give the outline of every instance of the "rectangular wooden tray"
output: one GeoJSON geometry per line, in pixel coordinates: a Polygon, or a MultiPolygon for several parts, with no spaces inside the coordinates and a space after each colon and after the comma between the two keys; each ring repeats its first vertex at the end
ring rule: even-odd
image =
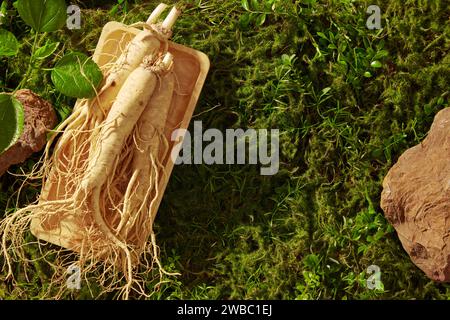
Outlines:
{"type": "MultiPolygon", "coordinates": [[[[174,55],[174,71],[176,82],[175,90],[169,115],[165,128],[165,134],[170,146],[169,153],[173,148],[175,142],[171,141],[172,132],[177,129],[187,129],[191,120],[196,105],[210,67],[210,62],[207,56],[202,52],[169,41],[169,51],[174,55]]],[[[109,22],[104,27],[92,59],[101,67],[116,60],[129,42],[140,30],[125,25],[118,22],[109,22]]],[[[39,239],[70,249],[74,249],[75,234],[77,234],[76,225],[66,214],[64,220],[59,221],[55,229],[49,230],[44,230],[41,226],[41,221],[34,219],[31,224],[31,231],[39,239]]],[[[166,175],[162,175],[159,184],[159,197],[155,206],[155,211],[151,216],[155,216],[159,207],[171,173],[173,169],[174,164],[170,156],[164,159],[160,159],[165,168],[166,175]]],[[[72,213],[76,216],[76,211],[72,213]]]]}

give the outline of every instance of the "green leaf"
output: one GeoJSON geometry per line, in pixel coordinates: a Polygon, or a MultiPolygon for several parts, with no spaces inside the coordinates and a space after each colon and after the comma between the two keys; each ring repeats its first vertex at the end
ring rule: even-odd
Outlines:
{"type": "Polygon", "coordinates": [[[382,66],[381,62],[376,60],[371,63],[371,67],[376,68],[381,68],[382,66]]]}
{"type": "Polygon", "coordinates": [[[20,17],[24,20],[26,24],[33,28],[37,32],[52,32],[61,29],[66,24],[67,16],[66,12],[67,8],[65,0],[17,0],[17,7],[20,17]]]}
{"type": "Polygon", "coordinates": [[[266,19],[266,14],[260,14],[256,19],[255,23],[259,26],[263,25],[266,19]]]}
{"type": "Polygon", "coordinates": [[[330,31],[329,32],[329,37],[331,41],[334,41],[335,37],[333,33],[330,31]]]}
{"type": "Polygon", "coordinates": [[[331,49],[337,49],[336,45],[332,43],[328,45],[328,48],[331,49]]]}
{"type": "Polygon", "coordinates": [[[239,19],[239,25],[240,25],[242,29],[246,30],[249,26],[251,21],[251,17],[252,17],[250,13],[246,13],[246,14],[241,15],[239,19]]]}
{"type": "Polygon", "coordinates": [[[110,10],[108,13],[110,15],[114,15],[118,13],[119,8],[120,4],[115,4],[110,10]]]}
{"type": "Polygon", "coordinates": [[[373,77],[372,76],[372,74],[368,71],[367,70],[364,74],[364,77],[369,78],[373,77]]]}
{"type": "Polygon", "coordinates": [[[248,0],[241,0],[242,7],[247,11],[250,11],[248,0]]]}
{"type": "Polygon", "coordinates": [[[317,32],[317,35],[322,38],[328,40],[327,36],[322,32],[317,32]]]}
{"type": "Polygon", "coordinates": [[[250,11],[250,7],[248,3],[248,0],[241,0],[241,2],[242,6],[245,10],[250,11]]]}
{"type": "Polygon", "coordinates": [[[19,43],[16,37],[10,32],[6,30],[2,29],[0,29],[0,56],[8,57],[17,55],[17,54],[19,50],[19,43]]]}
{"type": "Polygon", "coordinates": [[[344,53],[346,51],[347,47],[347,43],[343,42],[345,43],[339,43],[338,48],[338,49],[340,53],[344,53]]]}
{"type": "Polygon", "coordinates": [[[74,52],[64,56],[55,66],[51,74],[51,79],[57,90],[67,96],[77,98],[90,98],[94,97],[96,93],[95,89],[99,86],[103,78],[102,72],[101,71],[95,62],[82,53],[74,52]]]}
{"type": "Polygon", "coordinates": [[[377,60],[375,59],[380,59],[388,56],[389,54],[387,50],[381,50],[377,52],[373,58],[373,59],[377,60]]]}
{"type": "Polygon", "coordinates": [[[52,55],[57,49],[60,43],[58,42],[50,42],[48,40],[44,46],[37,49],[34,54],[34,58],[40,60],[44,59],[52,55]]]}
{"type": "Polygon", "coordinates": [[[2,93],[0,96],[0,154],[7,150],[11,146],[19,139],[23,131],[24,123],[24,112],[23,107],[20,102],[9,94],[2,93]]]}

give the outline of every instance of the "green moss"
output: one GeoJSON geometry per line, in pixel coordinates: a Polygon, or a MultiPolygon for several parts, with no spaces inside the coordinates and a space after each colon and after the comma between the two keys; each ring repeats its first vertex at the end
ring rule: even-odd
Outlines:
{"type": "MultiPolygon", "coordinates": [[[[210,57],[212,67],[196,111],[205,127],[228,128],[232,127],[279,128],[281,133],[281,172],[273,177],[262,177],[255,166],[179,166],[175,168],[159,212],[156,229],[164,263],[168,269],[181,272],[182,276],[163,285],[155,298],[339,298],[365,299],[376,298],[450,298],[450,286],[431,282],[412,264],[392,229],[383,217],[379,204],[382,179],[400,154],[424,138],[437,111],[449,105],[450,70],[448,8],[445,1],[394,0],[384,1],[311,1],[312,6],[290,1],[278,1],[275,10],[268,13],[264,25],[258,25],[238,1],[183,1],[184,13],[175,27],[174,41],[205,52],[210,57]],[[377,3],[382,8],[384,29],[380,32],[367,30],[365,26],[367,5],[377,3]],[[366,268],[374,263],[382,270],[383,290],[373,291],[365,288],[366,268]],[[381,61],[382,69],[369,67],[373,60],[381,61]],[[372,76],[368,78],[363,75],[369,71],[372,76]]],[[[92,53],[103,25],[109,20],[123,20],[129,24],[143,19],[159,1],[136,1],[127,15],[110,16],[108,12],[115,1],[103,1],[99,10],[92,0],[83,13],[83,30],[50,34],[53,40],[63,42],[66,49],[92,53]]],[[[54,93],[47,74],[38,72],[29,80],[29,87],[49,99],[62,110],[74,102],[54,93]]],[[[27,60],[25,45],[23,54],[17,58],[1,62],[8,75],[0,75],[1,82],[12,88],[18,82],[27,60]]],[[[7,175],[1,178],[0,206],[4,208],[18,185],[13,177],[7,175]]],[[[22,284],[29,297],[38,296],[45,277],[36,266],[34,281],[22,284]]],[[[28,190],[21,204],[32,201],[38,189],[27,185],[28,190]]],[[[0,284],[0,298],[9,297],[13,289],[0,284]]],[[[89,292],[83,292],[73,298],[87,297],[89,292]]],[[[20,22],[16,22],[12,29],[20,31],[20,22]]],[[[49,61],[43,67],[51,67],[55,61],[49,61]]],[[[149,289],[155,283],[149,278],[149,289]]]]}

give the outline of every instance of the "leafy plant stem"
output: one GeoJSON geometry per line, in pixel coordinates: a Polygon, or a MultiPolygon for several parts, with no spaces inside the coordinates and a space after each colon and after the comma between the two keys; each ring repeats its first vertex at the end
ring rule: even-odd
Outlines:
{"type": "MultiPolygon", "coordinates": [[[[34,60],[35,51],[37,46],[39,35],[40,34],[36,32],[34,37],[33,44],[31,50],[30,57],[26,73],[17,87],[14,91],[14,94],[17,90],[22,89],[22,88],[26,83],[33,69],[34,62],[35,58],[34,60]]],[[[42,35],[42,39],[45,35],[45,34],[44,32],[42,35]]]]}

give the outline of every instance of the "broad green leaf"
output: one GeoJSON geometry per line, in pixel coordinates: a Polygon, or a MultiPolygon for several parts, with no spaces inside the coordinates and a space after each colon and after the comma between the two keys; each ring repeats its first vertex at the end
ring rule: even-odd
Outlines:
{"type": "Polygon", "coordinates": [[[0,8],[0,13],[4,14],[5,15],[6,15],[8,4],[8,2],[6,1],[2,1],[0,8]]]}
{"type": "Polygon", "coordinates": [[[52,32],[60,29],[65,25],[67,18],[67,14],[66,12],[67,8],[65,0],[17,0],[17,7],[20,17],[24,20],[26,24],[33,28],[37,32],[52,32]]]}
{"type": "Polygon", "coordinates": [[[57,90],[67,96],[77,98],[90,98],[94,97],[96,93],[95,89],[99,86],[103,78],[102,72],[101,71],[95,62],[82,53],[74,52],[64,56],[55,66],[51,74],[51,79],[57,90]]]}
{"type": "Polygon", "coordinates": [[[367,70],[364,74],[364,77],[368,78],[372,77],[372,74],[368,71],[367,70]]]}
{"type": "Polygon", "coordinates": [[[19,43],[16,37],[10,32],[6,30],[2,29],[0,29],[0,57],[4,56],[5,57],[16,56],[19,50],[19,43]]]}
{"type": "Polygon", "coordinates": [[[50,56],[55,52],[58,47],[60,43],[58,42],[48,42],[48,40],[44,46],[37,49],[34,54],[34,58],[40,60],[44,59],[50,56]]]}
{"type": "Polygon", "coordinates": [[[296,56],[294,54],[290,56],[286,54],[284,54],[281,56],[281,60],[283,64],[283,65],[291,67],[294,61],[296,56]]]}
{"type": "Polygon", "coordinates": [[[7,150],[11,146],[19,139],[23,131],[24,123],[24,111],[22,106],[20,102],[9,94],[2,93],[0,96],[0,154],[7,150]]]}
{"type": "Polygon", "coordinates": [[[266,19],[266,14],[262,13],[264,14],[257,15],[259,16],[256,19],[256,24],[259,26],[263,25],[266,19]]]}
{"type": "Polygon", "coordinates": [[[250,11],[248,0],[241,0],[242,7],[247,11],[250,11]]]}
{"type": "Polygon", "coordinates": [[[381,68],[382,66],[381,62],[376,60],[371,63],[371,67],[376,68],[381,68]]]}
{"type": "Polygon", "coordinates": [[[0,9],[0,25],[3,24],[4,21],[7,16],[7,9],[8,3],[5,1],[4,0],[1,4],[0,9]]]}

